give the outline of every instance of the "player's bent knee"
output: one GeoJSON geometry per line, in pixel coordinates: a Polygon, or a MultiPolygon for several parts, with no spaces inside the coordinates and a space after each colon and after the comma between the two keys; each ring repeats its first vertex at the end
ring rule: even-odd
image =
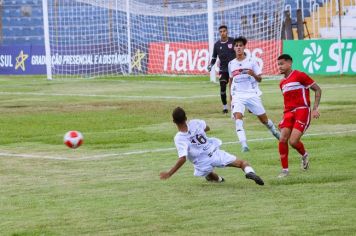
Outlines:
{"type": "Polygon", "coordinates": [[[239,129],[243,129],[243,117],[241,113],[238,112],[233,114],[236,122],[236,128],[239,129]]]}
{"type": "Polygon", "coordinates": [[[290,138],[289,143],[292,147],[294,147],[299,143],[299,139],[291,139],[290,138]]]}
{"type": "Polygon", "coordinates": [[[249,163],[247,161],[243,160],[242,159],[242,163],[240,168],[245,169],[245,167],[249,166],[249,163]]]}
{"type": "Polygon", "coordinates": [[[247,161],[238,159],[236,159],[236,160],[229,164],[227,166],[239,168],[244,168],[244,167],[249,165],[247,161]]]}
{"type": "Polygon", "coordinates": [[[258,115],[258,117],[261,123],[266,124],[264,125],[268,124],[268,118],[265,112],[264,114],[258,115]]]}
{"type": "Polygon", "coordinates": [[[286,137],[281,136],[279,140],[281,143],[288,143],[288,138],[286,137]]]}

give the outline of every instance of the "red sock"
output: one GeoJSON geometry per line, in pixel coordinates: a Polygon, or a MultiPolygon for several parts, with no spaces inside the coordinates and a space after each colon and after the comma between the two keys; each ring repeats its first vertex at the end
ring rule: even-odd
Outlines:
{"type": "Polygon", "coordinates": [[[306,152],[303,144],[300,140],[294,147],[298,152],[299,153],[303,156],[304,156],[306,152]]]}
{"type": "Polygon", "coordinates": [[[287,169],[288,167],[288,143],[286,142],[279,142],[279,149],[281,164],[283,169],[287,169]]]}

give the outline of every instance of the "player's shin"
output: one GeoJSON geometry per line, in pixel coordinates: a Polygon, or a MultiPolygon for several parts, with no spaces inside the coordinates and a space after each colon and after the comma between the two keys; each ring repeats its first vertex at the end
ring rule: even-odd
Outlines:
{"type": "Polygon", "coordinates": [[[245,132],[243,126],[243,120],[239,119],[238,118],[235,122],[236,126],[236,130],[237,136],[241,145],[243,146],[241,147],[247,147],[247,140],[245,132]]]}
{"type": "Polygon", "coordinates": [[[282,167],[284,170],[288,170],[288,144],[289,143],[280,141],[279,144],[279,150],[281,163],[282,167]]]}
{"type": "Polygon", "coordinates": [[[220,90],[221,100],[224,107],[224,108],[222,109],[227,110],[227,96],[226,92],[227,84],[225,81],[220,81],[220,90]]]}
{"type": "Polygon", "coordinates": [[[247,174],[250,173],[255,173],[254,169],[250,166],[246,166],[243,171],[247,174]]]}
{"type": "Polygon", "coordinates": [[[273,122],[271,121],[273,120],[268,119],[267,125],[266,123],[265,126],[269,129],[273,136],[277,138],[279,141],[280,135],[280,133],[276,128],[273,122]]]}
{"type": "Polygon", "coordinates": [[[226,92],[221,92],[220,96],[221,94],[221,98],[222,104],[223,104],[225,109],[227,109],[226,104],[227,106],[227,97],[226,92]]]}
{"type": "Polygon", "coordinates": [[[296,149],[300,155],[304,156],[306,153],[306,151],[302,142],[300,141],[294,145],[291,146],[296,149]]]}

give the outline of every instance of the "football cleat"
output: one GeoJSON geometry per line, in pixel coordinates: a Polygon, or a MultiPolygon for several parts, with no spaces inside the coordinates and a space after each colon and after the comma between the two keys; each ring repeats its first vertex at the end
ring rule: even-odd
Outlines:
{"type": "Polygon", "coordinates": [[[282,172],[276,177],[281,178],[283,178],[288,176],[289,175],[289,171],[287,170],[282,170],[282,172]]]}
{"type": "Polygon", "coordinates": [[[305,153],[304,156],[301,157],[301,169],[303,170],[307,170],[309,167],[309,160],[308,153],[305,153]]]}
{"type": "Polygon", "coordinates": [[[224,114],[228,114],[228,109],[223,109],[222,113],[224,114]]]}
{"type": "Polygon", "coordinates": [[[254,173],[252,172],[248,173],[244,176],[248,179],[254,180],[256,184],[260,185],[264,185],[264,181],[258,176],[254,173]]]}
{"type": "Polygon", "coordinates": [[[280,139],[280,132],[276,130],[273,130],[272,133],[274,137],[278,140],[280,139]]]}
{"type": "Polygon", "coordinates": [[[249,152],[250,150],[248,146],[244,146],[241,148],[241,152],[245,153],[243,152],[249,152]]]}

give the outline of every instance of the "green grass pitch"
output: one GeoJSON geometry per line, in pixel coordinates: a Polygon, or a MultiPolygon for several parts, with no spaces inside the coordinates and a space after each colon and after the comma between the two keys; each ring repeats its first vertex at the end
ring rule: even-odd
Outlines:
{"type": "MultiPolygon", "coordinates": [[[[36,77],[7,76],[0,79],[0,235],[299,235],[355,235],[356,228],[356,77],[314,77],[323,90],[320,108],[321,118],[313,121],[303,140],[311,158],[310,171],[304,172],[299,169],[299,158],[295,150],[290,150],[290,176],[282,181],[276,178],[280,170],[277,143],[253,115],[246,114],[245,127],[251,151],[241,155],[234,128],[234,123],[229,116],[222,115],[218,84],[209,83],[207,78],[143,77],[125,77],[115,78],[48,80],[36,77]],[[249,161],[256,171],[265,181],[265,186],[259,186],[246,179],[242,171],[231,168],[217,169],[217,173],[225,177],[226,182],[222,184],[212,184],[193,176],[193,166],[188,162],[167,181],[159,180],[159,172],[169,169],[178,160],[172,137],[177,131],[170,114],[177,105],[186,108],[188,119],[196,118],[205,119],[212,130],[207,134],[224,140],[223,149],[249,161]],[[63,135],[69,130],[80,130],[84,136],[84,145],[74,151],[63,145],[63,135]]],[[[282,115],[282,97],[277,80],[265,80],[260,86],[268,116],[277,124],[282,115]]]]}

